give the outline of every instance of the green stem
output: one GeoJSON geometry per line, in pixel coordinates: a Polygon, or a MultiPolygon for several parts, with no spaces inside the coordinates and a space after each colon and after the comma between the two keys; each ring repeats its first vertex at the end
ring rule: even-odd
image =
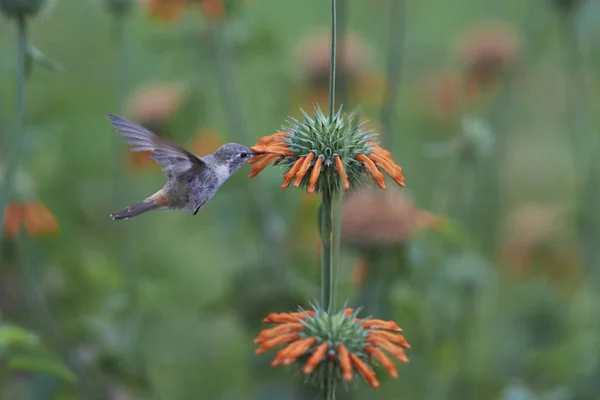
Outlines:
{"type": "MultiPolygon", "coordinates": [[[[247,143],[250,139],[248,124],[245,120],[243,113],[243,107],[239,95],[240,91],[236,83],[235,71],[233,69],[233,63],[231,45],[224,34],[223,23],[210,21],[211,34],[218,88],[226,109],[228,123],[230,131],[240,143],[247,143]]],[[[285,273],[280,267],[284,262],[283,247],[282,243],[284,235],[277,220],[278,216],[271,205],[266,191],[262,189],[260,181],[249,183],[248,189],[253,207],[259,216],[261,236],[269,259],[269,266],[274,268],[279,275],[285,273]]]]}
{"type": "Polygon", "coordinates": [[[6,154],[7,160],[6,168],[4,178],[0,192],[0,240],[3,238],[4,214],[10,198],[10,194],[17,171],[23,148],[25,132],[24,131],[26,102],[26,68],[27,46],[27,27],[25,17],[20,16],[16,18],[17,28],[17,50],[16,103],[14,128],[8,153],[6,154]]]}
{"type": "Polygon", "coordinates": [[[335,380],[333,368],[333,364],[329,363],[329,369],[326,380],[324,394],[325,392],[325,400],[334,400],[335,398],[335,380]]]}
{"type": "Polygon", "coordinates": [[[333,122],[334,115],[335,111],[335,92],[336,70],[336,36],[337,32],[336,21],[336,0],[331,0],[331,37],[330,60],[330,70],[329,101],[329,122],[333,122]]]}
{"type": "Polygon", "coordinates": [[[395,0],[390,3],[389,24],[388,51],[388,58],[386,76],[386,84],[380,119],[382,126],[386,146],[393,151],[393,121],[394,113],[398,97],[398,90],[401,78],[402,65],[403,59],[406,18],[406,4],[405,0],[395,0]]]}
{"type": "Polygon", "coordinates": [[[333,215],[333,199],[332,192],[328,189],[324,189],[322,196],[322,203],[319,212],[319,217],[321,241],[321,307],[329,313],[333,313],[332,291],[333,293],[333,256],[332,237],[333,215]]]}
{"type": "MultiPolygon", "coordinates": [[[[340,38],[341,44],[337,46],[336,53],[336,59],[340,60],[344,60],[346,56],[347,41],[346,32],[348,9],[348,0],[338,0],[337,9],[336,8],[337,14],[337,38],[340,38]]],[[[342,107],[349,108],[349,74],[345,67],[340,69],[342,70],[337,71],[336,81],[337,89],[339,96],[339,101],[342,107]]]]}

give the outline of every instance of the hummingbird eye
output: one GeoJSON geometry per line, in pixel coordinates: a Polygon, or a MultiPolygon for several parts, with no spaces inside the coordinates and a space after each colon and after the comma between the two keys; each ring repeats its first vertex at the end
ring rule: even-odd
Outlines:
{"type": "Polygon", "coordinates": [[[249,154],[244,152],[240,154],[241,159],[242,158],[246,158],[248,155],[249,154]]]}

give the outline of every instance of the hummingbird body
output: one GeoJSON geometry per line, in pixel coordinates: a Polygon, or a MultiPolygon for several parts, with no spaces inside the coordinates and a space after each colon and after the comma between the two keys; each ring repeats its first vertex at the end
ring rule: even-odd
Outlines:
{"type": "Polygon", "coordinates": [[[199,209],[212,198],[223,183],[246,163],[255,153],[250,149],[243,145],[232,143],[225,144],[214,153],[201,157],[197,156],[140,126],[123,118],[113,115],[109,115],[109,119],[118,132],[129,139],[128,143],[133,146],[131,151],[153,151],[152,157],[163,166],[167,180],[163,188],[143,201],[111,215],[114,220],[128,219],[149,211],[162,209],[181,210],[196,215],[199,209]]]}

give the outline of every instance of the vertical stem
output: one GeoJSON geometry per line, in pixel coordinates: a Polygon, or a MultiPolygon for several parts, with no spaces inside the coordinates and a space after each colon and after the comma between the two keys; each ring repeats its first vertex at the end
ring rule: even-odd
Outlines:
{"type": "Polygon", "coordinates": [[[401,70],[403,59],[404,43],[406,19],[406,0],[392,0],[390,5],[389,22],[388,55],[385,92],[380,117],[383,131],[382,133],[388,148],[393,149],[393,122],[394,112],[398,96],[398,90],[401,78],[401,70]]]}
{"type": "Polygon", "coordinates": [[[14,128],[10,143],[8,154],[6,154],[7,162],[4,178],[0,192],[0,241],[3,236],[4,216],[6,208],[10,199],[10,195],[20,159],[24,142],[24,133],[26,101],[26,67],[27,45],[27,28],[25,16],[19,16],[16,18],[17,32],[17,54],[16,77],[16,99],[14,128]]]}
{"type": "Polygon", "coordinates": [[[344,67],[344,61],[346,56],[347,40],[346,30],[348,10],[348,0],[339,0],[336,11],[337,13],[337,37],[340,41],[340,45],[337,45],[336,54],[336,60],[342,60],[342,68],[337,71],[336,82],[339,97],[339,101],[342,107],[349,108],[349,76],[347,68],[344,67]]]}
{"type": "MultiPolygon", "coordinates": [[[[232,51],[223,30],[223,21],[209,21],[210,25],[214,58],[218,88],[226,109],[230,132],[235,136],[235,140],[245,144],[249,139],[248,125],[244,119],[242,106],[233,68],[232,51]]],[[[262,239],[270,259],[270,266],[276,267],[275,271],[282,274],[282,269],[278,268],[283,262],[284,256],[282,252],[283,247],[280,243],[284,236],[280,229],[274,214],[274,208],[269,205],[269,200],[266,195],[266,191],[262,190],[259,181],[254,181],[248,188],[253,205],[259,216],[262,239]]]]}
{"type": "MultiPolygon", "coordinates": [[[[136,372],[140,374],[146,383],[150,385],[150,381],[147,373],[145,357],[142,351],[140,337],[144,316],[141,309],[137,281],[137,273],[136,266],[132,258],[132,235],[128,225],[118,232],[119,262],[124,271],[125,277],[125,288],[129,301],[129,309],[132,315],[128,334],[132,344],[132,356],[136,372]]],[[[116,78],[115,99],[115,105],[118,110],[122,110],[129,82],[128,51],[126,29],[128,14],[123,12],[113,12],[113,39],[115,43],[115,74],[116,78]]],[[[115,179],[115,196],[117,204],[124,203],[124,199],[128,198],[129,188],[127,181],[122,172],[122,168],[117,168],[115,179]]],[[[115,141],[115,155],[117,160],[122,160],[123,142],[119,136],[114,134],[115,141]]]]}
{"type": "Polygon", "coordinates": [[[330,70],[329,101],[329,121],[332,122],[333,121],[335,106],[335,97],[336,65],[336,36],[337,32],[336,21],[336,0],[331,0],[331,37],[330,60],[330,70]]]}
{"type": "Polygon", "coordinates": [[[332,276],[333,262],[332,232],[333,218],[333,197],[330,189],[325,189],[322,195],[322,203],[319,212],[319,218],[321,241],[321,307],[329,313],[333,312],[332,302],[333,282],[332,276]]]}

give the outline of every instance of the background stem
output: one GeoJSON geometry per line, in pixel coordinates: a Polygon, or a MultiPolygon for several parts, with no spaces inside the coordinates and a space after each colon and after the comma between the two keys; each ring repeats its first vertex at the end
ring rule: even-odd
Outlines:
{"type": "Polygon", "coordinates": [[[380,115],[382,130],[382,137],[387,148],[393,150],[394,147],[393,138],[394,113],[398,97],[399,87],[401,76],[403,58],[406,17],[406,4],[405,0],[395,0],[390,2],[388,49],[388,55],[385,92],[380,115]]]}
{"type": "MultiPolygon", "coordinates": [[[[220,94],[225,105],[230,132],[240,144],[249,144],[250,136],[243,114],[243,110],[233,68],[232,51],[231,46],[224,34],[223,22],[217,21],[209,21],[210,25],[215,67],[220,94]]],[[[266,249],[265,253],[269,258],[269,266],[273,267],[278,274],[282,272],[280,265],[284,264],[283,245],[284,235],[277,221],[278,217],[275,212],[275,208],[270,206],[270,202],[266,195],[267,191],[263,190],[260,181],[248,182],[248,190],[251,196],[252,206],[256,211],[259,217],[261,237],[266,249]]]]}
{"type": "Polygon", "coordinates": [[[17,172],[19,163],[23,148],[25,132],[24,133],[26,101],[26,68],[27,46],[27,26],[25,16],[16,17],[17,33],[16,95],[15,117],[13,134],[8,149],[8,154],[5,154],[7,160],[4,178],[0,192],[0,239],[2,239],[4,230],[4,214],[9,201],[14,179],[17,172]]]}

